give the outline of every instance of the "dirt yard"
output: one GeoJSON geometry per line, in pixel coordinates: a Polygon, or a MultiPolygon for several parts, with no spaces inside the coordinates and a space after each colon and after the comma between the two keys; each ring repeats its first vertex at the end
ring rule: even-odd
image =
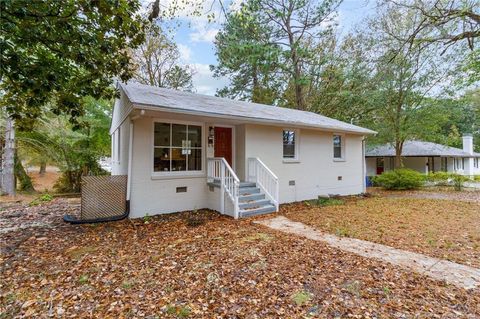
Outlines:
{"type": "Polygon", "coordinates": [[[475,267],[480,269],[480,192],[444,192],[420,191],[418,192],[376,192],[373,198],[353,198],[347,199],[344,205],[339,205],[320,207],[298,203],[283,206],[280,214],[293,220],[305,223],[323,231],[341,236],[357,238],[452,261],[475,267]]]}
{"type": "MultiPolygon", "coordinates": [[[[480,314],[480,289],[467,291],[381,262],[338,250],[319,242],[270,230],[263,226],[253,224],[251,219],[237,221],[203,210],[137,220],[94,225],[72,226],[61,223],[61,215],[76,209],[67,200],[57,199],[51,202],[33,207],[9,207],[0,212],[1,227],[22,224],[32,216],[38,216],[47,224],[0,233],[2,249],[0,283],[0,318],[24,317],[29,318],[63,317],[114,318],[324,318],[478,318],[480,314]]],[[[409,201],[434,208],[435,201],[426,201],[373,198],[350,202],[344,207],[348,221],[352,211],[364,211],[367,216],[374,215],[369,207],[377,201],[387,207],[404,207],[409,201]]],[[[282,213],[301,216],[323,216],[334,216],[338,207],[310,208],[298,204],[282,207],[282,213]]],[[[473,203],[461,203],[454,206],[470,214],[473,203]]],[[[338,219],[329,217],[331,226],[338,219]]]]}

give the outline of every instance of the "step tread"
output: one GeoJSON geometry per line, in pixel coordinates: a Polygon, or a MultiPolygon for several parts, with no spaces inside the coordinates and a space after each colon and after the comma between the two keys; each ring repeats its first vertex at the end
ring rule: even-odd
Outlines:
{"type": "Polygon", "coordinates": [[[239,203],[239,208],[242,209],[248,208],[265,206],[267,204],[271,204],[271,201],[267,199],[255,199],[257,200],[253,200],[242,202],[239,203]]]}
{"type": "Polygon", "coordinates": [[[254,200],[258,200],[263,199],[265,198],[265,194],[259,193],[254,193],[256,194],[240,195],[239,198],[239,202],[243,203],[246,202],[254,200]]]}
{"type": "Polygon", "coordinates": [[[270,203],[270,204],[262,206],[258,208],[248,209],[243,209],[239,211],[241,217],[249,217],[257,215],[271,213],[276,211],[276,209],[275,205],[274,205],[270,203]]]}

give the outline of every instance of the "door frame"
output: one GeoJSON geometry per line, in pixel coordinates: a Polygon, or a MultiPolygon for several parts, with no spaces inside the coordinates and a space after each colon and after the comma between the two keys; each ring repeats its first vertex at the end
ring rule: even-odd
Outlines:
{"type": "MultiPolygon", "coordinates": [[[[220,123],[213,123],[209,126],[218,127],[231,128],[232,130],[232,139],[231,143],[232,151],[232,168],[236,174],[236,143],[235,145],[236,137],[235,126],[233,125],[224,124],[220,123]]],[[[215,148],[215,140],[214,142],[214,150],[215,148]]]]}

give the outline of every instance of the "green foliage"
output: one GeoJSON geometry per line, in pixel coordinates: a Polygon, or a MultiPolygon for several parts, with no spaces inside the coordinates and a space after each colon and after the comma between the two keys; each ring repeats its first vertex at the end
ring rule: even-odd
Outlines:
{"type": "Polygon", "coordinates": [[[139,0],[96,0],[31,1],[27,0],[2,0],[0,4],[2,32],[0,43],[1,54],[0,67],[1,89],[4,93],[0,99],[0,104],[17,121],[17,125],[28,125],[44,113],[44,106],[48,104],[50,111],[57,115],[63,113],[74,123],[85,113],[80,98],[89,95],[96,98],[113,96],[112,78],[117,77],[124,81],[132,77],[132,71],[129,67],[130,57],[125,51],[138,46],[143,40],[143,21],[139,14],[140,4],[139,0]]]}
{"type": "Polygon", "coordinates": [[[29,203],[29,206],[36,206],[43,203],[49,202],[53,200],[53,196],[47,193],[48,194],[43,194],[35,199],[29,203]]]}
{"type": "Polygon", "coordinates": [[[451,179],[455,190],[460,191],[462,190],[466,181],[470,180],[469,178],[463,175],[457,174],[451,174],[451,179]]]}
{"type": "Polygon", "coordinates": [[[443,186],[453,186],[455,190],[460,191],[463,189],[464,183],[470,180],[470,178],[460,174],[444,172],[434,172],[436,173],[432,173],[427,176],[427,180],[436,184],[436,185],[443,186]]]}
{"type": "Polygon", "coordinates": [[[166,308],[166,313],[170,315],[174,315],[178,318],[185,318],[189,317],[191,312],[190,308],[186,306],[182,306],[168,305],[166,308]]]}
{"type": "Polygon", "coordinates": [[[307,304],[312,298],[312,294],[307,291],[306,291],[303,290],[296,293],[292,296],[292,300],[294,301],[297,306],[301,306],[307,304]]]}
{"type": "Polygon", "coordinates": [[[318,199],[311,200],[307,201],[305,201],[305,204],[308,206],[334,206],[341,205],[345,204],[345,201],[337,198],[318,197],[318,199]]]}
{"type": "Polygon", "coordinates": [[[375,183],[386,189],[391,190],[405,190],[416,189],[420,188],[423,184],[425,180],[425,176],[418,172],[410,169],[403,168],[385,172],[382,175],[376,176],[374,178],[375,183]]]}
{"type": "Polygon", "coordinates": [[[230,85],[217,92],[219,96],[238,98],[259,103],[272,104],[278,99],[280,86],[279,77],[276,76],[279,66],[280,47],[270,41],[271,29],[259,22],[259,13],[249,12],[246,5],[242,5],[241,10],[230,12],[227,21],[216,37],[215,43],[218,65],[211,68],[215,77],[230,76],[230,85]]]}
{"type": "Polygon", "coordinates": [[[48,116],[37,119],[32,131],[19,131],[17,137],[19,148],[24,150],[23,153],[34,154],[40,154],[61,169],[62,175],[54,186],[57,192],[65,193],[74,192],[79,192],[81,187],[81,176],[92,174],[96,175],[107,174],[99,166],[98,161],[100,157],[110,155],[110,144],[109,129],[111,114],[111,102],[104,100],[96,100],[88,96],[82,100],[82,107],[85,111],[84,115],[77,119],[81,126],[75,130],[73,125],[69,121],[67,116],[48,116]]]}
{"type": "Polygon", "coordinates": [[[426,176],[426,180],[430,182],[437,184],[435,185],[447,186],[449,182],[451,177],[451,173],[446,172],[442,171],[437,171],[439,172],[430,173],[426,176]]]}

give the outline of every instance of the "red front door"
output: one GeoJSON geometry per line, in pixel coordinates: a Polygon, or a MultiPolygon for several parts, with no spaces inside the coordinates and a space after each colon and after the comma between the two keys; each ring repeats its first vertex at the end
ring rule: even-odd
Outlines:
{"type": "Polygon", "coordinates": [[[220,127],[214,127],[214,157],[224,157],[231,167],[232,165],[232,128],[220,127]]]}

